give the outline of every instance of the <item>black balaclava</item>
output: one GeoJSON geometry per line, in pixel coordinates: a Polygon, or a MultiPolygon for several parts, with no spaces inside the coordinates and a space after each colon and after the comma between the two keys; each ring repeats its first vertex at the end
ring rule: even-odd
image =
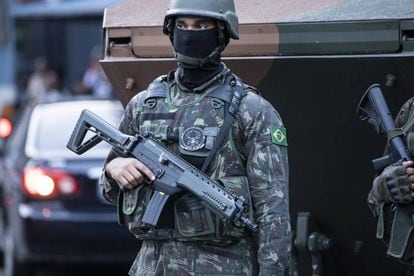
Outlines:
{"type": "MultiPolygon", "coordinates": [[[[208,57],[218,46],[218,32],[217,28],[196,31],[179,29],[175,27],[174,29],[173,44],[174,49],[176,52],[189,57],[202,59],[208,57]]],[[[181,83],[187,88],[191,90],[201,85],[213,77],[221,71],[223,67],[220,61],[222,55],[218,54],[212,58],[212,60],[201,66],[187,64],[182,61],[179,62],[178,73],[181,83]]]]}

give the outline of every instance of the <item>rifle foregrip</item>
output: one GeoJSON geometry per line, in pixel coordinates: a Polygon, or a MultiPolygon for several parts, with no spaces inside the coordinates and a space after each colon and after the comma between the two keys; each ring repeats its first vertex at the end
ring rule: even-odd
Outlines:
{"type": "Polygon", "coordinates": [[[203,198],[205,202],[209,204],[212,208],[217,210],[223,212],[225,211],[227,207],[226,204],[223,203],[212,194],[207,191],[203,191],[203,193],[201,196],[201,198],[203,198]]]}

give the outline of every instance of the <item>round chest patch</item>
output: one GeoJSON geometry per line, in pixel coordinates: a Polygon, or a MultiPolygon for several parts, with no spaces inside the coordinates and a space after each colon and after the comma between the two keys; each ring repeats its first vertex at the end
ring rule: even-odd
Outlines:
{"type": "Polygon", "coordinates": [[[184,149],[190,151],[195,151],[200,149],[204,147],[205,145],[205,138],[203,134],[203,129],[202,129],[198,127],[191,127],[185,130],[184,130],[182,134],[181,135],[181,141],[180,146],[184,149]]]}

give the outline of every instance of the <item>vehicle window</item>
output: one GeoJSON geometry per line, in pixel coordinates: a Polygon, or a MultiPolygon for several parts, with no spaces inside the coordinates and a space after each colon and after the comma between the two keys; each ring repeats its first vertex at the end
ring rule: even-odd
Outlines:
{"type": "MultiPolygon", "coordinates": [[[[102,142],[81,156],[75,154],[66,148],[67,143],[79,117],[82,109],[77,110],[69,109],[61,110],[55,109],[51,110],[45,109],[44,110],[38,111],[36,115],[32,117],[31,124],[33,124],[29,130],[32,132],[28,138],[26,149],[29,155],[34,155],[44,157],[66,157],[80,158],[85,157],[97,157],[101,158],[107,155],[110,148],[109,144],[102,142]]],[[[114,106],[110,105],[111,108],[96,108],[92,111],[115,127],[119,126],[119,122],[122,115],[122,109],[114,106]]]]}

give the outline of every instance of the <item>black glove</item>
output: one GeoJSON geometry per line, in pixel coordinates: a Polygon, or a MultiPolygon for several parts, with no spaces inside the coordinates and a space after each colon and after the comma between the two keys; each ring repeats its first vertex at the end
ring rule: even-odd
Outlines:
{"type": "Polygon", "coordinates": [[[374,179],[373,184],[373,191],[374,195],[378,200],[387,202],[396,203],[408,204],[413,201],[412,192],[410,188],[410,182],[409,182],[405,167],[399,164],[397,164],[386,167],[382,173],[374,179]]]}

